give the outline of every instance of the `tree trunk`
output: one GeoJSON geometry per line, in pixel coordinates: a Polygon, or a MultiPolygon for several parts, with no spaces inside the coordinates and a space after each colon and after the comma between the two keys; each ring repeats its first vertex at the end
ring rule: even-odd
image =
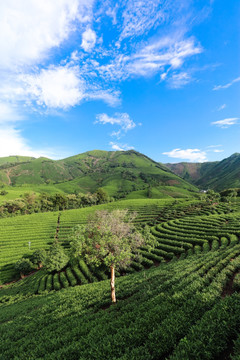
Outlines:
{"type": "Polygon", "coordinates": [[[115,288],[115,269],[113,265],[111,267],[110,265],[111,273],[111,279],[110,283],[111,287],[111,294],[112,302],[115,303],[116,303],[115,288]]]}

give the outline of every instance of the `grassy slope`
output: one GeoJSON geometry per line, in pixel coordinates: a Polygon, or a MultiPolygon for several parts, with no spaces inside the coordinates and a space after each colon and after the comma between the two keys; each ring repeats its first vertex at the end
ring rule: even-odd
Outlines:
{"type": "Polygon", "coordinates": [[[26,185],[17,186],[11,187],[13,186],[4,186],[3,190],[7,191],[7,194],[2,196],[0,194],[0,204],[6,202],[4,201],[13,200],[23,197],[25,193],[33,193],[33,191],[36,195],[40,195],[42,193],[46,193],[50,195],[59,192],[57,193],[62,193],[64,194],[65,192],[54,185],[52,184],[48,184],[34,185],[24,184],[26,185]]]}
{"type": "Polygon", "coordinates": [[[240,154],[237,153],[217,163],[211,170],[206,173],[204,177],[200,178],[196,183],[197,185],[202,186],[208,187],[213,189],[219,191],[229,188],[235,188],[240,187],[240,154]]]}
{"type": "Polygon", "coordinates": [[[174,173],[180,176],[184,179],[192,183],[201,188],[205,189],[210,188],[219,191],[230,188],[236,188],[240,187],[240,153],[236,153],[231,156],[221,161],[217,162],[195,163],[186,163],[166,164],[174,173]]]}
{"type": "MultiPolygon", "coordinates": [[[[146,156],[135,151],[117,152],[111,152],[95,150],[61,160],[55,161],[44,158],[35,159],[22,164],[17,164],[0,167],[0,181],[8,185],[14,185],[13,190],[22,193],[21,186],[29,184],[28,187],[37,192],[46,191],[50,192],[55,191],[61,191],[66,193],[81,192],[93,192],[100,187],[104,188],[110,196],[123,195],[134,192],[133,197],[139,196],[137,192],[146,190],[139,197],[166,197],[170,196],[177,197],[185,197],[193,194],[197,189],[170,171],[163,165],[155,162],[146,156]],[[46,185],[46,181],[51,183],[51,188],[46,185]],[[150,193],[146,191],[149,188],[150,193]],[[39,187],[40,184],[43,188],[39,187]]],[[[13,194],[5,198],[8,199],[13,198],[13,194]]]]}
{"type": "Polygon", "coordinates": [[[184,179],[189,182],[195,184],[200,178],[204,177],[207,172],[212,170],[212,168],[219,162],[215,162],[195,163],[182,162],[180,163],[172,163],[165,164],[168,168],[176,174],[184,179]]]}

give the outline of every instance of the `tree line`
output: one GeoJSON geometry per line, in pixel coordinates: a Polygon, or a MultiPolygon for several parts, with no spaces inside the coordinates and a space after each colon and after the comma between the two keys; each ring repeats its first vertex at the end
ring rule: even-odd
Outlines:
{"type": "Polygon", "coordinates": [[[6,201],[0,205],[0,217],[4,217],[29,214],[41,212],[55,211],[80,208],[90,206],[106,203],[114,200],[114,198],[108,196],[108,195],[102,188],[98,188],[96,192],[84,194],[80,193],[76,194],[67,194],[57,193],[52,195],[44,193],[37,195],[34,193],[26,193],[20,198],[14,200],[10,200],[6,201]]]}

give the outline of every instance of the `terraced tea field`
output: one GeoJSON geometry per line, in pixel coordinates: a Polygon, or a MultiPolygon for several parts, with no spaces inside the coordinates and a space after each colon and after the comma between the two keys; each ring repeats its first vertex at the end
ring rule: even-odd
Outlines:
{"type": "MultiPolygon", "coordinates": [[[[59,212],[43,213],[0,219],[0,284],[7,282],[12,280],[15,274],[14,269],[14,263],[23,256],[31,255],[32,252],[38,248],[43,248],[47,249],[57,235],[58,239],[66,249],[69,245],[68,239],[73,227],[78,224],[84,224],[90,214],[97,210],[108,209],[108,210],[128,208],[131,211],[137,212],[138,216],[135,220],[136,225],[153,224],[162,223],[168,219],[205,214],[220,213],[224,213],[228,211],[227,205],[223,204],[216,206],[211,206],[208,204],[201,204],[195,201],[182,201],[146,199],[142,200],[125,200],[102,205],[85,208],[63,211],[60,215],[59,212]]],[[[143,260],[142,264],[133,263],[131,271],[140,270],[144,267],[149,267],[155,262],[160,262],[164,259],[171,259],[173,254],[179,254],[183,252],[183,248],[179,250],[179,245],[174,249],[167,247],[174,244],[165,242],[165,247],[159,243],[159,248],[155,249],[155,253],[150,254],[142,249],[143,260]]],[[[153,231],[158,232],[158,228],[154,228],[153,231]]],[[[188,245],[184,245],[185,250],[188,245]]]]}
{"type": "MultiPolygon", "coordinates": [[[[95,268],[80,259],[62,271],[48,274],[43,269],[20,281],[4,287],[0,291],[0,359],[36,360],[76,359],[163,360],[237,360],[240,356],[240,241],[240,214],[237,207],[232,213],[223,203],[219,206],[200,205],[195,202],[151,202],[147,204],[138,200],[130,211],[138,210],[137,224],[152,224],[151,231],[157,239],[157,247],[149,253],[145,247],[141,248],[142,257],[121,273],[128,276],[117,276],[116,285],[117,305],[111,306],[108,268],[95,268]]],[[[58,226],[57,236],[64,246],[68,249],[68,236],[73,226],[86,221],[88,214],[97,209],[105,209],[105,205],[99,207],[67,211],[60,213],[52,213],[42,214],[42,223],[31,221],[38,218],[39,214],[3,220],[2,225],[9,225],[8,232],[12,229],[13,251],[8,254],[10,259],[32,251],[25,245],[29,238],[36,240],[31,243],[34,248],[49,246],[55,235],[58,226]],[[19,252],[15,254],[14,249],[20,243],[19,252]],[[46,230],[40,235],[39,225],[46,230]]],[[[112,203],[108,208],[121,207],[116,203],[112,203]]]]}
{"type": "Polygon", "coordinates": [[[1,359],[43,359],[47,360],[62,359],[96,359],[170,360],[201,360],[230,359],[231,353],[234,360],[239,359],[240,320],[238,315],[240,311],[240,294],[233,292],[234,286],[230,286],[239,275],[240,265],[240,244],[192,255],[188,255],[186,259],[164,263],[157,267],[117,279],[117,305],[111,306],[109,281],[103,281],[70,288],[48,294],[32,295],[32,290],[36,274],[0,291],[0,334],[1,338],[0,347],[1,359]]]}
{"type": "Polygon", "coordinates": [[[60,219],[60,224],[58,224],[59,212],[55,212],[41,213],[0,219],[0,284],[11,281],[14,275],[14,265],[17,260],[23,256],[28,256],[35,250],[39,248],[43,248],[47,249],[53,241],[59,227],[59,239],[64,245],[73,226],[77,224],[85,223],[88,216],[96,210],[122,208],[129,208],[132,212],[142,208],[146,209],[150,219],[158,214],[161,208],[171,203],[171,201],[165,200],[152,200],[148,201],[142,200],[128,201],[121,201],[114,203],[73,210],[62,212],[60,219]]]}
{"type": "MultiPolygon", "coordinates": [[[[165,222],[152,228],[151,231],[158,241],[156,246],[150,253],[147,248],[142,247],[140,251],[141,257],[138,261],[132,262],[131,266],[116,275],[124,274],[128,274],[144,270],[164,262],[172,261],[196,254],[205,253],[230,248],[239,243],[240,229],[239,222],[240,218],[240,214],[233,214],[235,215],[191,217],[165,222]]],[[[97,268],[87,265],[81,258],[76,264],[69,266],[60,273],[50,274],[42,272],[42,276],[35,285],[35,293],[40,293],[44,291],[58,290],[62,288],[104,280],[110,276],[108,268],[97,268]]]]}
{"type": "Polygon", "coordinates": [[[14,275],[14,263],[23,256],[30,255],[35,250],[39,248],[48,248],[54,239],[58,215],[57,213],[49,213],[45,214],[36,214],[3,219],[0,220],[0,284],[11,280],[14,275]]]}
{"type": "Polygon", "coordinates": [[[165,251],[169,254],[180,255],[184,258],[185,251],[189,254],[198,253],[202,251],[216,250],[219,248],[224,248],[230,245],[234,245],[239,242],[240,226],[239,222],[240,218],[240,213],[231,214],[216,216],[190,217],[174,220],[157,225],[151,228],[152,234],[158,238],[158,245],[154,251],[158,253],[158,249],[165,251]]]}

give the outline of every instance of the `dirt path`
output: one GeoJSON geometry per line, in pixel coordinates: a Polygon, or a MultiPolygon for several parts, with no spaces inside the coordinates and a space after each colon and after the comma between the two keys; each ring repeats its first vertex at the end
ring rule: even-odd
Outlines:
{"type": "Polygon", "coordinates": [[[11,175],[11,170],[6,170],[6,172],[5,173],[8,179],[8,185],[11,185],[12,181],[11,183],[10,173],[11,175]]]}
{"type": "Polygon", "coordinates": [[[59,212],[57,223],[57,224],[56,230],[55,237],[56,242],[58,239],[58,235],[60,227],[60,219],[61,215],[59,212]]]}

